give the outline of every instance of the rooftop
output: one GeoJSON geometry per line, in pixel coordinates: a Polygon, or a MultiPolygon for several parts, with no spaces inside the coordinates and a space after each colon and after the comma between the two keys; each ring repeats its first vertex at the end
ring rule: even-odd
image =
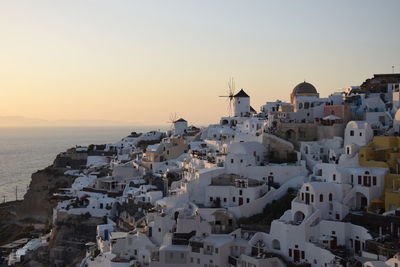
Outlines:
{"type": "Polygon", "coordinates": [[[249,97],[249,95],[242,89],[237,93],[232,97],[249,97]]]}

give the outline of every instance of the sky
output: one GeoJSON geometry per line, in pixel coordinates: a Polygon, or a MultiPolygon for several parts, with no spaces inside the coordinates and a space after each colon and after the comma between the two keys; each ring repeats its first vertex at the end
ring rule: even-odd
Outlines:
{"type": "Polygon", "coordinates": [[[309,0],[250,1],[220,0],[148,0],[144,1],[100,0],[34,0],[1,0],[0,5],[0,116],[21,116],[49,120],[78,120],[125,121],[130,123],[153,125],[166,124],[174,113],[194,124],[216,123],[221,116],[228,115],[228,101],[217,96],[226,94],[229,77],[234,77],[237,91],[242,88],[251,96],[251,104],[256,110],[267,101],[288,100],[295,85],[305,80],[316,87],[322,97],[347,86],[358,85],[375,73],[390,73],[394,64],[396,72],[400,72],[400,20],[398,15],[400,1],[339,0],[335,1],[309,0]]]}

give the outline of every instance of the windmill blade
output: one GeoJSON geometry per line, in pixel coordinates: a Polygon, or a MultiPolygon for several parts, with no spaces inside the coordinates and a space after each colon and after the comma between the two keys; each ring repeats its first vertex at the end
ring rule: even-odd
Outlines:
{"type": "Polygon", "coordinates": [[[233,100],[235,93],[235,82],[233,77],[230,77],[228,80],[228,90],[227,95],[221,95],[218,97],[226,97],[228,101],[228,116],[231,116],[232,111],[233,107],[233,100]]]}
{"type": "Polygon", "coordinates": [[[169,117],[169,119],[168,123],[170,123],[170,130],[172,130],[174,126],[174,124],[177,120],[177,113],[171,113],[169,117]]]}
{"type": "Polygon", "coordinates": [[[230,98],[234,98],[233,97],[235,93],[235,82],[233,77],[230,77],[228,84],[228,94],[230,98]]]}
{"type": "Polygon", "coordinates": [[[170,113],[169,122],[171,123],[175,123],[177,119],[177,113],[172,113],[171,115],[170,113]]]}

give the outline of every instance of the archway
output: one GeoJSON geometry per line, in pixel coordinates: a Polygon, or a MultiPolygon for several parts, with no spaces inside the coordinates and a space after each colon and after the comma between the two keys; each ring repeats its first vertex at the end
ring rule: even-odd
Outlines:
{"type": "Polygon", "coordinates": [[[305,218],[305,214],[301,211],[297,211],[294,215],[293,220],[296,222],[301,223],[304,219],[305,218]]]}
{"type": "Polygon", "coordinates": [[[356,204],[355,202],[356,209],[360,210],[364,210],[367,209],[368,205],[368,199],[363,193],[357,192],[356,195],[355,200],[356,204]]]}

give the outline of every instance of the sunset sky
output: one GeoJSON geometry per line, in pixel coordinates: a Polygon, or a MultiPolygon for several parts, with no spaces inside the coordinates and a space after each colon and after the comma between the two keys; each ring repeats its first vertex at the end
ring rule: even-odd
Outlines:
{"type": "Polygon", "coordinates": [[[258,111],[261,104],[278,99],[288,100],[290,92],[296,84],[305,80],[314,84],[322,96],[349,85],[358,85],[375,73],[390,73],[394,64],[396,72],[400,72],[400,1],[343,1],[300,0],[296,1],[173,0],[147,1],[92,0],[48,1],[32,1],[5,0],[0,2],[0,116],[21,116],[53,120],[113,120],[155,125],[166,123],[173,112],[195,124],[213,123],[228,112],[227,100],[217,97],[227,92],[228,77],[234,77],[237,89],[243,88],[251,97],[251,104],[258,111]]]}

